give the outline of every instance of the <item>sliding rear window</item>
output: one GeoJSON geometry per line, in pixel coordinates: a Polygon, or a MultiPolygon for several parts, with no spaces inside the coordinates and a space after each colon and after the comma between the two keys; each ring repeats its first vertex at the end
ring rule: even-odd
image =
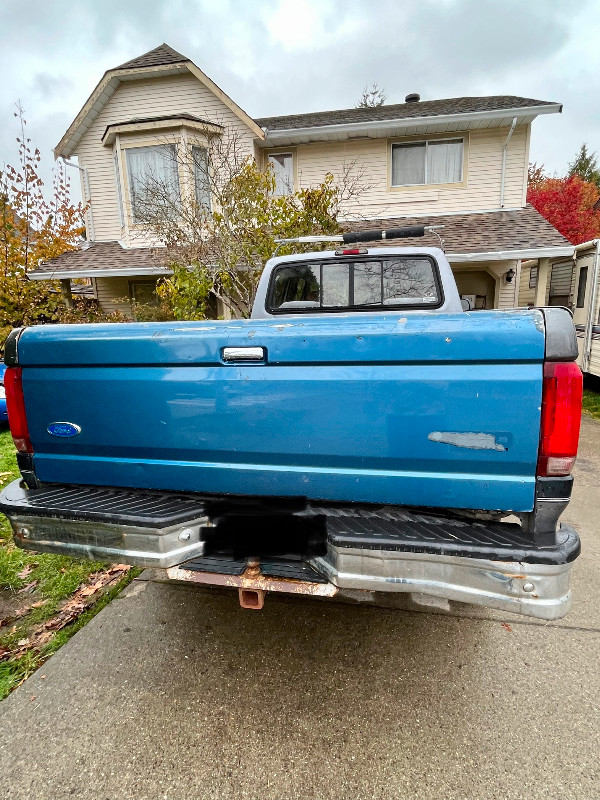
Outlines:
{"type": "Polygon", "coordinates": [[[345,259],[332,259],[283,264],[275,268],[271,276],[268,298],[268,311],[272,313],[296,313],[326,311],[426,308],[438,308],[443,301],[437,266],[430,256],[389,256],[382,258],[345,259]]]}

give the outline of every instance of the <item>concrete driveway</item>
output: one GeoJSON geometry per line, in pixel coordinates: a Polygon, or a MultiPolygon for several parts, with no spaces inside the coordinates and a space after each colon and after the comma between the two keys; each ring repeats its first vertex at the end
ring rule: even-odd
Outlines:
{"type": "Polygon", "coordinates": [[[451,615],[348,606],[303,599],[268,596],[263,612],[241,611],[233,593],[206,591],[138,579],[0,707],[0,797],[4,800],[90,798],[97,800],[208,798],[385,800],[392,798],[596,800],[600,793],[600,422],[584,418],[575,495],[564,518],[579,529],[585,550],[575,570],[573,610],[565,620],[550,624],[458,606],[451,615]]]}

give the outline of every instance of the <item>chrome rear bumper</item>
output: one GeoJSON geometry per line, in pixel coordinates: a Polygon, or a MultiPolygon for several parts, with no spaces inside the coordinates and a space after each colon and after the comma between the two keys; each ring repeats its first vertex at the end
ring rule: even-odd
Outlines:
{"type": "MultiPolygon", "coordinates": [[[[326,557],[315,559],[311,564],[340,589],[357,589],[375,592],[400,592],[420,595],[492,608],[547,620],[563,617],[571,606],[570,573],[572,563],[556,564],[528,563],[437,555],[338,548],[330,546],[326,557]]],[[[563,533],[576,536],[572,530],[563,528],[563,533]]]]}
{"type": "Polygon", "coordinates": [[[308,559],[308,573],[299,580],[292,566],[279,564],[279,574],[273,573],[273,564],[259,562],[258,571],[247,573],[245,561],[230,560],[220,571],[214,569],[214,558],[204,558],[206,525],[210,522],[200,498],[196,496],[84,487],[49,487],[29,491],[16,481],[1,491],[0,508],[10,519],[16,544],[23,548],[96,560],[117,561],[139,566],[166,568],[171,579],[265,591],[288,592],[329,597],[353,590],[364,598],[375,592],[406,593],[416,597],[467,603],[549,620],[565,616],[570,606],[569,578],[572,564],[581,550],[577,532],[563,524],[554,535],[554,544],[536,548],[533,538],[515,524],[469,522],[395,509],[317,507],[311,512],[320,518],[327,517],[327,537],[325,554],[308,559]]]}

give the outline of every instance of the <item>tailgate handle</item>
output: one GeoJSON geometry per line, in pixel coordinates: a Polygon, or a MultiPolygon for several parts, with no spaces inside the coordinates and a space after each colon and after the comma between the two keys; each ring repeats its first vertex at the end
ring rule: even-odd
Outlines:
{"type": "Polygon", "coordinates": [[[225,347],[223,350],[223,360],[227,362],[258,361],[264,361],[266,357],[265,347],[255,346],[253,347],[225,347]]]}

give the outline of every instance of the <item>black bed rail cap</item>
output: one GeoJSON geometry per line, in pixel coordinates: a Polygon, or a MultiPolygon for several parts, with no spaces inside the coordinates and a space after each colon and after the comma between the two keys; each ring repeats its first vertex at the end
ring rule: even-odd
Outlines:
{"type": "Polygon", "coordinates": [[[545,307],[541,309],[544,316],[546,337],[545,342],[545,360],[552,361],[572,362],[578,358],[578,348],[576,332],[570,310],[564,307],[545,307]]]}
{"type": "Polygon", "coordinates": [[[8,366],[18,366],[18,341],[20,336],[25,329],[22,327],[13,329],[8,336],[4,346],[4,363],[8,366]]]}

